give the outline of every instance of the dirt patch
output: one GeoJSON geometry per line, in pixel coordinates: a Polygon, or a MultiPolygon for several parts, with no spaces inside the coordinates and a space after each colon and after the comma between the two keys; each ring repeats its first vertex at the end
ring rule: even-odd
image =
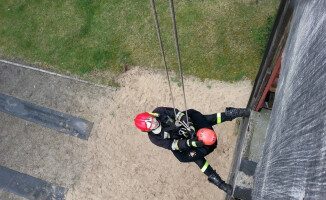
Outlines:
{"type": "MultiPolygon", "coordinates": [[[[136,67],[123,74],[118,78],[121,88],[117,90],[108,108],[100,113],[101,119],[98,124],[94,124],[94,129],[88,141],[88,150],[85,156],[84,171],[80,179],[68,192],[67,199],[173,199],[224,199],[224,194],[215,186],[207,182],[207,178],[194,163],[180,163],[170,151],[163,149],[152,144],[145,133],[141,132],[134,127],[133,119],[139,112],[150,111],[159,106],[172,106],[167,82],[164,72],[146,70],[136,67]]],[[[187,102],[187,107],[197,109],[204,114],[208,114],[224,110],[226,106],[244,107],[248,101],[252,86],[249,81],[242,81],[233,84],[210,80],[202,82],[196,78],[188,77],[184,79],[187,102]]],[[[236,138],[233,132],[235,121],[227,122],[214,127],[219,139],[219,144],[216,150],[206,157],[210,164],[220,174],[223,179],[227,179],[231,164],[236,138]]],[[[180,110],[184,110],[182,89],[177,82],[172,82],[175,99],[175,104],[180,110]]]]}

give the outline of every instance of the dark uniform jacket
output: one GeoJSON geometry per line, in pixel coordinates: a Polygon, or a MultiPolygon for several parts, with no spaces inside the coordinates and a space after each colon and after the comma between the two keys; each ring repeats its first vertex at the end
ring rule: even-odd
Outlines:
{"type": "MultiPolygon", "coordinates": [[[[161,134],[155,134],[152,132],[148,132],[148,135],[151,142],[158,146],[162,147],[166,149],[173,150],[172,147],[172,143],[173,143],[175,139],[185,139],[188,137],[180,133],[180,129],[184,127],[182,126],[178,127],[174,125],[175,123],[175,117],[174,110],[173,108],[165,107],[159,107],[155,109],[154,108],[153,113],[158,113],[160,117],[157,117],[158,121],[161,123],[162,129],[160,133],[161,134]]],[[[180,112],[177,108],[176,110],[175,108],[176,114],[180,112]]],[[[186,121],[185,116],[185,114],[182,120],[186,121]]]]}

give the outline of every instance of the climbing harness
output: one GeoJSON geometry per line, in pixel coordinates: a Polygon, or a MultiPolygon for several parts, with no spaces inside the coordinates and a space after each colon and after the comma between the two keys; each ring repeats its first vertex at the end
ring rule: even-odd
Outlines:
{"type": "Polygon", "coordinates": [[[163,61],[168,81],[169,88],[170,90],[170,94],[172,101],[175,117],[175,121],[180,124],[184,126],[189,132],[190,130],[188,118],[186,101],[184,85],[183,79],[183,75],[181,59],[179,46],[178,39],[176,23],[175,16],[174,5],[173,0],[169,0],[170,4],[171,15],[174,32],[175,44],[177,54],[179,71],[183,93],[185,107],[186,117],[187,123],[182,123],[181,121],[177,120],[173,95],[169,76],[168,69],[165,56],[165,53],[161,37],[161,35],[158,21],[156,9],[154,0],[151,0],[151,2],[156,28],[157,33],[161,51],[163,61]]]}

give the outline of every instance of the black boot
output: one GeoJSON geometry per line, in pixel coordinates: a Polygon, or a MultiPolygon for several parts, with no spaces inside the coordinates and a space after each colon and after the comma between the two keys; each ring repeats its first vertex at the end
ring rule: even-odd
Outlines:
{"type": "Polygon", "coordinates": [[[251,112],[251,109],[249,108],[246,109],[240,108],[227,107],[225,111],[225,115],[234,119],[234,118],[241,117],[249,117],[251,112]]]}
{"type": "Polygon", "coordinates": [[[228,184],[225,183],[218,174],[214,171],[214,173],[212,173],[212,174],[208,176],[208,181],[212,183],[225,192],[229,195],[232,195],[232,186],[228,184]]]}

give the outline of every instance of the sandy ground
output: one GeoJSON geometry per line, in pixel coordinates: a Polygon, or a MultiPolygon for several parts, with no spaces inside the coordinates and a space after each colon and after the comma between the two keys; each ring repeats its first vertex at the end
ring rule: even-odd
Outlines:
{"type": "MultiPolygon", "coordinates": [[[[88,151],[83,174],[79,182],[69,189],[67,199],[75,200],[84,199],[210,199],[224,199],[224,193],[212,184],[208,183],[207,178],[194,163],[179,163],[170,151],[163,149],[152,144],[145,133],[141,132],[134,127],[133,119],[139,112],[150,111],[159,106],[172,106],[165,74],[161,71],[150,71],[136,67],[120,76],[118,80],[122,87],[116,93],[108,109],[104,111],[103,117],[98,124],[94,126],[94,133],[88,140],[88,151]]],[[[246,106],[252,87],[249,81],[243,81],[232,84],[215,81],[206,81],[202,82],[196,78],[189,77],[184,79],[187,102],[187,107],[196,109],[206,114],[224,110],[226,106],[241,107],[246,106]]],[[[227,179],[231,163],[236,140],[236,136],[233,133],[234,121],[215,126],[215,130],[219,136],[219,144],[216,150],[206,157],[210,164],[220,174],[223,179],[227,179]]],[[[171,82],[175,98],[175,104],[180,110],[184,110],[182,91],[176,82],[171,82]]]]}
{"type": "MultiPolygon", "coordinates": [[[[164,71],[147,70],[136,67],[116,78],[122,87],[116,91],[108,90],[91,85],[38,72],[8,65],[0,64],[0,93],[9,95],[49,108],[76,116],[94,122],[94,126],[88,141],[82,140],[0,112],[0,165],[61,186],[68,188],[67,200],[71,200],[142,199],[191,199],[220,200],[224,199],[224,193],[208,182],[206,177],[194,163],[180,163],[169,150],[163,149],[152,144],[145,133],[141,132],[134,127],[133,120],[138,113],[146,111],[151,111],[158,106],[172,106],[166,76],[164,71]]],[[[232,84],[215,81],[206,81],[202,82],[196,78],[188,77],[184,79],[187,102],[187,107],[197,109],[204,114],[208,114],[224,110],[226,106],[241,107],[246,106],[252,87],[249,80],[232,84]]],[[[214,130],[218,133],[219,144],[216,150],[206,158],[212,166],[226,181],[230,169],[236,138],[233,132],[235,121],[216,125],[214,130]]],[[[177,82],[172,82],[176,107],[184,111],[183,95],[182,91],[177,82]]],[[[0,189],[0,199],[17,200],[22,198],[4,191],[0,189]]]]}

